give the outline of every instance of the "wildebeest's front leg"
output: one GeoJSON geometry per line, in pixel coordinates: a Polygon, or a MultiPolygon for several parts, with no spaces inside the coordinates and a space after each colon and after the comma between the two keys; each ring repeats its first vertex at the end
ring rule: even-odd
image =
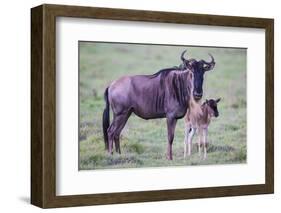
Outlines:
{"type": "Polygon", "coordinates": [[[167,118],[167,122],[168,136],[168,142],[167,153],[167,157],[170,161],[171,160],[173,159],[172,152],[172,145],[174,137],[174,133],[177,121],[177,119],[173,118],[167,118]]]}

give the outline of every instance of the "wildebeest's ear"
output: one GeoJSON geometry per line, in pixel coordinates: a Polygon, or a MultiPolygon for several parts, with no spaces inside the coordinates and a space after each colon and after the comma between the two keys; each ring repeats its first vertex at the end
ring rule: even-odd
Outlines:
{"type": "Polygon", "coordinates": [[[216,103],[220,102],[221,98],[218,98],[216,101],[216,103]]]}
{"type": "Polygon", "coordinates": [[[186,64],[187,69],[193,71],[194,71],[193,68],[193,67],[188,61],[186,64]]]}

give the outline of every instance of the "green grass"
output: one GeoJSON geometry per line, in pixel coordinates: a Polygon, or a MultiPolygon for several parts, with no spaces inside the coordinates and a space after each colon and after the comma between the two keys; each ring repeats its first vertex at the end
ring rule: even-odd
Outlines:
{"type": "MultiPolygon", "coordinates": [[[[146,45],[112,44],[84,42],[80,42],[80,124],[80,163],[80,169],[85,170],[91,169],[128,168],[194,165],[223,164],[230,164],[245,163],[247,158],[246,131],[246,50],[242,49],[189,47],[146,45]],[[194,145],[193,152],[190,158],[184,160],[183,155],[184,123],[182,118],[177,124],[173,146],[174,161],[166,161],[167,134],[166,119],[144,120],[134,115],[130,117],[121,135],[121,155],[115,153],[111,155],[105,152],[102,130],[102,115],[105,104],[103,98],[104,89],[113,81],[124,75],[145,74],[152,74],[163,68],[171,67],[180,64],[179,56],[184,49],[188,49],[188,56],[197,59],[210,60],[207,53],[211,53],[215,57],[216,65],[214,70],[206,73],[204,77],[204,98],[222,98],[218,106],[220,116],[212,121],[209,127],[208,142],[208,157],[204,160],[198,156],[196,145],[194,145]]],[[[198,141],[195,136],[194,144],[198,141]]]]}

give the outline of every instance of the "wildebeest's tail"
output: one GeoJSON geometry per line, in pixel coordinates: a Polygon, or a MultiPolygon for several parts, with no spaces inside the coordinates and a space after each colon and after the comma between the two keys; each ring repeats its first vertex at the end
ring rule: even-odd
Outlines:
{"type": "Polygon", "coordinates": [[[107,131],[109,127],[110,121],[110,106],[108,98],[108,88],[106,88],[104,95],[104,99],[106,103],[106,106],[103,113],[103,131],[105,146],[105,147],[108,151],[109,146],[108,145],[108,136],[107,131]]]}

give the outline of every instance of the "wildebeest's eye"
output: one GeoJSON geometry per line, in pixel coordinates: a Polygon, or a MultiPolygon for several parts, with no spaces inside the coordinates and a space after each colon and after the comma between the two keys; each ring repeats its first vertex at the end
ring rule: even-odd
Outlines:
{"type": "Polygon", "coordinates": [[[205,70],[209,69],[209,65],[205,64],[203,66],[204,71],[205,70]]]}

